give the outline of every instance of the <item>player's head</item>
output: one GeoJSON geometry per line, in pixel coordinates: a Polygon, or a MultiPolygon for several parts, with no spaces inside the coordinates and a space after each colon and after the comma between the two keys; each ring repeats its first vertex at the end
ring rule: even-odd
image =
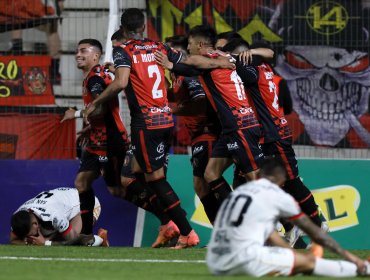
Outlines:
{"type": "Polygon", "coordinates": [[[115,31],[111,37],[111,41],[113,46],[115,46],[119,44],[123,43],[127,40],[126,39],[124,35],[124,33],[121,27],[120,30],[119,28],[116,32],[115,31]]]}
{"type": "Polygon", "coordinates": [[[14,214],[11,218],[11,224],[12,232],[20,239],[24,239],[25,237],[32,236],[36,236],[38,235],[39,225],[37,217],[33,214],[25,210],[21,210],[14,214]]]}
{"type": "Polygon", "coordinates": [[[236,32],[232,31],[228,31],[228,32],[219,33],[216,38],[215,48],[220,50],[230,41],[234,39],[242,39],[241,35],[240,35],[236,32]]]}
{"type": "Polygon", "coordinates": [[[287,178],[287,173],[284,165],[281,161],[276,158],[272,157],[265,159],[260,166],[259,175],[260,178],[265,178],[276,184],[280,186],[283,186],[287,178]]]}
{"type": "Polygon", "coordinates": [[[187,37],[179,35],[174,35],[176,36],[168,37],[165,40],[165,41],[169,46],[179,51],[186,52],[187,52],[188,41],[187,37]]]}
{"type": "Polygon", "coordinates": [[[212,48],[213,50],[216,39],[216,33],[214,29],[212,27],[204,25],[199,25],[192,28],[189,33],[188,42],[188,50],[190,54],[202,54],[206,53],[207,49],[212,48]]]}
{"type": "Polygon", "coordinates": [[[121,17],[121,25],[128,38],[134,38],[138,36],[142,36],[143,33],[145,29],[145,18],[144,14],[140,9],[136,8],[129,8],[124,11],[121,17]]]}
{"type": "Polygon", "coordinates": [[[222,49],[225,53],[226,52],[234,54],[238,54],[249,49],[249,45],[245,40],[241,38],[236,38],[238,39],[233,39],[228,42],[222,49]]]}
{"type": "Polygon", "coordinates": [[[103,49],[101,44],[98,40],[94,39],[84,39],[80,41],[79,41],[75,57],[77,63],[77,67],[80,69],[87,71],[91,69],[94,66],[99,63],[100,58],[102,54],[103,49]]]}

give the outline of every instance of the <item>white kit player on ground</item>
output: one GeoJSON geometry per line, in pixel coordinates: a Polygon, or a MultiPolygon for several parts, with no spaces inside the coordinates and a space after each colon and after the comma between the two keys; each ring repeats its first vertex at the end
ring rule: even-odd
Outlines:
{"type": "Polygon", "coordinates": [[[230,275],[245,274],[259,277],[267,275],[293,275],[299,273],[333,277],[350,277],[370,275],[370,264],[340,247],[328,234],[313,223],[301,210],[293,197],[283,191],[279,186],[283,185],[286,179],[286,173],[283,165],[275,159],[267,159],[262,165],[259,173],[260,179],[244,184],[231,193],[223,203],[217,215],[207,253],[206,262],[211,273],[217,275],[230,275]],[[314,244],[308,253],[299,252],[291,248],[288,243],[284,241],[274,229],[276,222],[281,218],[287,218],[304,231],[313,240],[314,244]],[[322,258],[323,249],[320,245],[341,256],[345,260],[331,260],[322,258]]]}
{"type": "MultiPolygon", "coordinates": [[[[106,230],[100,229],[97,235],[86,235],[80,234],[82,227],[82,221],[80,213],[80,203],[77,189],[73,188],[59,188],[42,192],[33,198],[27,201],[19,207],[12,216],[11,221],[12,230],[10,240],[10,244],[29,245],[79,245],[102,246],[108,246],[107,235],[106,230]]],[[[100,204],[97,198],[95,200],[95,222],[100,214],[100,204]]]]}

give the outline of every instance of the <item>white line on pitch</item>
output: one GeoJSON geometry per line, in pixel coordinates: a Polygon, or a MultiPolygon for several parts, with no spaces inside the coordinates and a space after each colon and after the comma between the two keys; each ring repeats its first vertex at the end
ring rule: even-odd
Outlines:
{"type": "Polygon", "coordinates": [[[0,256],[0,260],[18,260],[41,261],[64,261],[68,262],[72,261],[89,262],[107,262],[128,263],[132,262],[141,263],[205,263],[205,261],[203,260],[167,260],[145,259],[109,259],[79,258],[60,258],[32,257],[25,257],[5,256],[0,256]]]}

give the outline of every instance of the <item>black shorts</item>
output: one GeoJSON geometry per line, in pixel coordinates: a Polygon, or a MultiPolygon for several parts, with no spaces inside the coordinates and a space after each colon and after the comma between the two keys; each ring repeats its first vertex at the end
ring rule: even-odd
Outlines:
{"type": "Polygon", "coordinates": [[[297,177],[299,173],[298,167],[298,163],[296,157],[292,144],[291,138],[286,139],[282,139],[278,141],[269,143],[265,143],[261,146],[264,153],[265,157],[275,157],[281,160],[285,166],[289,179],[293,179],[297,177]]]}
{"type": "Polygon", "coordinates": [[[100,156],[89,152],[85,150],[83,150],[80,161],[80,166],[78,172],[93,171],[98,176],[102,175],[107,186],[112,187],[120,186],[120,174],[124,159],[124,150],[118,152],[114,155],[110,156],[100,156]]]}
{"type": "Polygon", "coordinates": [[[132,128],[131,135],[131,146],[134,155],[140,167],[144,173],[151,173],[165,166],[168,161],[168,154],[170,146],[170,142],[172,134],[172,127],[170,128],[159,129],[153,130],[142,129],[136,128],[132,128]]]}
{"type": "Polygon", "coordinates": [[[253,127],[241,130],[240,130],[225,134],[221,134],[221,135],[214,147],[212,154],[212,158],[226,158],[231,157],[235,164],[238,169],[245,174],[258,169],[263,159],[263,153],[261,147],[259,143],[260,135],[260,127],[253,127]]]}
{"type": "Polygon", "coordinates": [[[193,176],[201,177],[202,178],[204,177],[204,173],[210,157],[211,157],[212,153],[213,146],[215,145],[216,141],[208,140],[210,141],[200,141],[192,145],[192,156],[191,161],[193,169],[193,176]]]}

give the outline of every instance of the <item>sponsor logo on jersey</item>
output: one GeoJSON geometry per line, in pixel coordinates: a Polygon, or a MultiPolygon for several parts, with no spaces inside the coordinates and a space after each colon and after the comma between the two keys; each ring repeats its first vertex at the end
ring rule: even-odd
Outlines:
{"type": "Polygon", "coordinates": [[[254,112],[252,108],[250,107],[244,108],[246,107],[243,107],[239,109],[239,112],[242,114],[250,114],[254,112]]]}
{"type": "Polygon", "coordinates": [[[272,72],[264,72],[265,76],[266,79],[269,80],[273,78],[274,73],[272,72]]]}
{"type": "Polygon", "coordinates": [[[156,48],[158,48],[158,45],[157,44],[154,44],[150,45],[136,45],[135,46],[134,45],[135,49],[146,50],[156,48]]]}
{"type": "Polygon", "coordinates": [[[171,112],[171,111],[170,107],[166,106],[162,108],[156,107],[150,107],[149,110],[151,113],[167,113],[171,112]]]}
{"type": "Polygon", "coordinates": [[[238,149],[239,147],[237,143],[238,142],[233,142],[235,143],[229,143],[228,142],[227,147],[229,151],[238,149]]]}
{"type": "Polygon", "coordinates": [[[195,155],[199,153],[204,150],[204,149],[203,145],[199,146],[196,146],[193,150],[193,155],[195,155]]]}
{"type": "Polygon", "coordinates": [[[99,162],[107,162],[108,161],[108,157],[106,156],[99,156],[99,162]]]}

